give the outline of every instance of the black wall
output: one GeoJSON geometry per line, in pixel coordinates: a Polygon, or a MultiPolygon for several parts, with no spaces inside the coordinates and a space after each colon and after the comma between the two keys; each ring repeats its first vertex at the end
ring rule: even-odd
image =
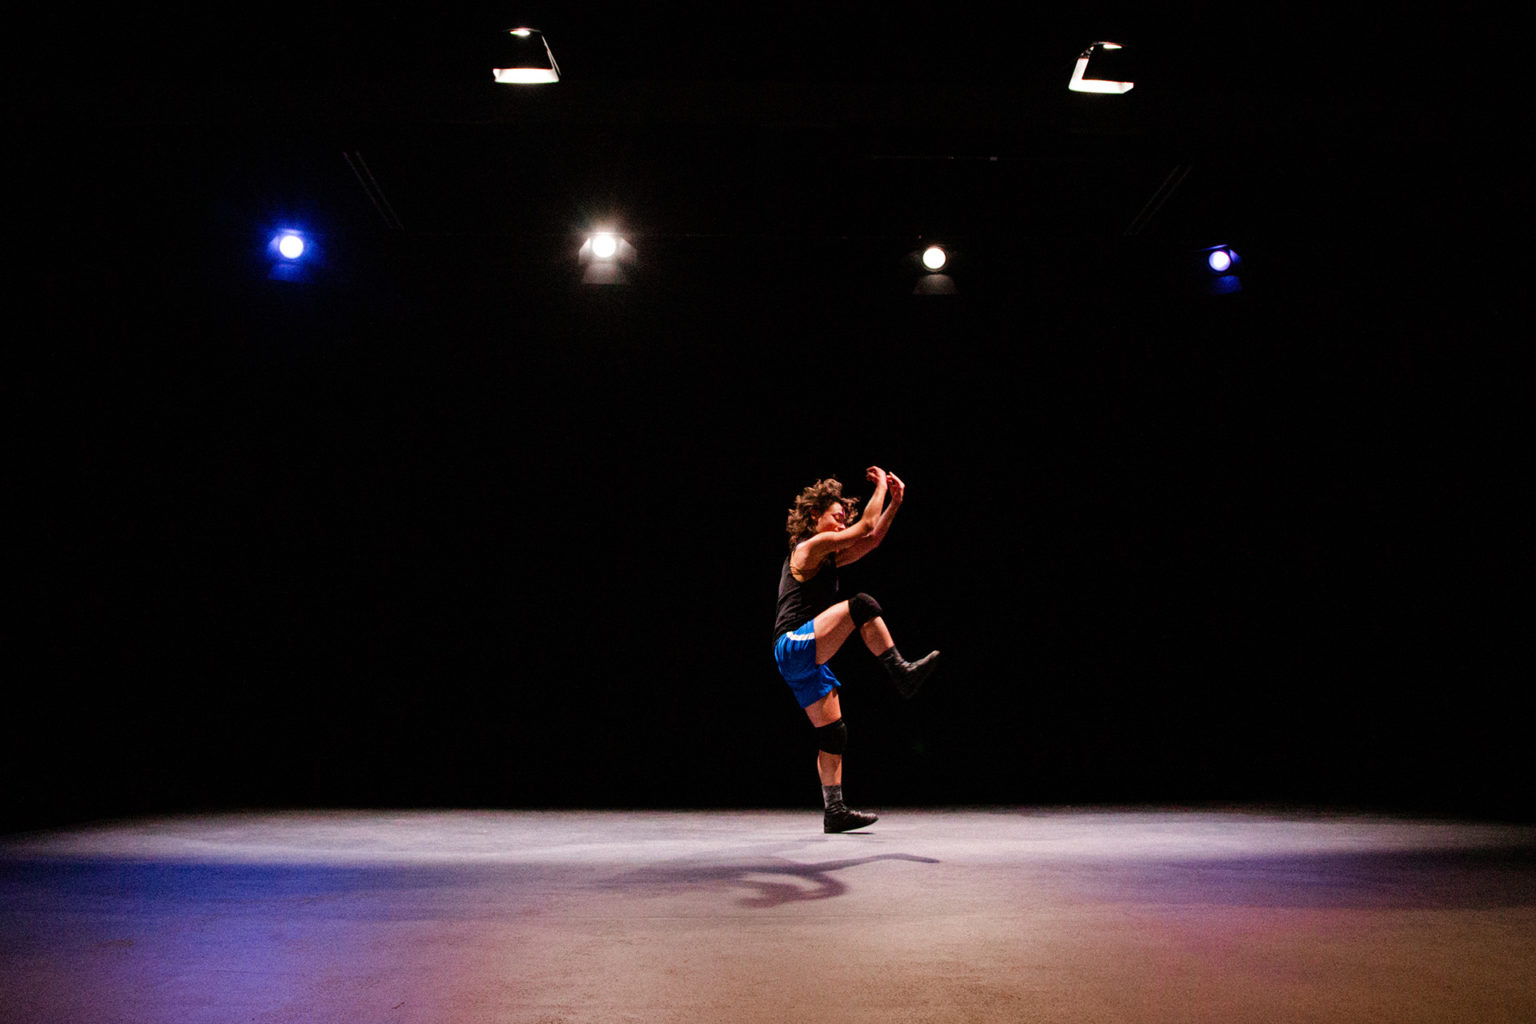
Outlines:
{"type": "MultiPolygon", "coordinates": [[[[254,238],[316,153],[343,179],[342,150],[390,131],[259,133],[83,120],[77,92],[61,135],[37,101],[22,116],[5,211],[20,241],[5,252],[8,557],[0,811],[8,827],[147,810],[274,805],[695,806],[816,805],[810,729],[774,671],[768,637],[787,506],[800,486],[832,473],[853,484],[871,462],[902,474],[911,496],[887,545],[847,575],[881,600],[905,653],[944,649],[945,669],[916,703],[895,702],[855,644],[837,658],[851,734],[847,787],[859,803],[1266,801],[1527,816],[1529,510],[1523,272],[1485,247],[1522,216],[1509,168],[1526,145],[1471,132],[1448,102],[1416,119],[1378,95],[1313,135],[1275,112],[1225,151],[1160,105],[1169,145],[1130,132],[1089,145],[1097,169],[1126,160],[1194,164],[1189,184],[1145,235],[1013,233],[979,202],[927,200],[974,239],[955,297],[919,298],[885,240],[841,231],[838,213],[867,183],[796,181],[829,228],[809,248],[745,215],[716,232],[653,232],[625,287],[583,288],[565,249],[539,234],[338,229],[308,282],[270,281],[254,238]],[[1213,297],[1178,261],[1224,222],[1246,241],[1242,293],[1213,297]]],[[[612,162],[650,168],[650,193],[698,216],[763,200],[791,163],[690,208],[662,150],[612,162]]],[[[873,211],[925,190],[920,168],[897,168],[873,211]]],[[[1306,110],[1330,109],[1338,75],[1313,81],[1306,110]]],[[[825,132],[775,124],[759,142],[767,154],[785,138],[825,132]]],[[[1026,220],[1055,201],[1043,193],[1011,210],[1026,220]]]]}

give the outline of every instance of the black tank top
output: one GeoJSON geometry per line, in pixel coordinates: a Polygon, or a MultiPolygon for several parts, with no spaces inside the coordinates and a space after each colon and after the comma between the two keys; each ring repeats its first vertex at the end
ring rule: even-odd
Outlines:
{"type": "Polygon", "coordinates": [[[785,633],[798,627],[824,610],[836,601],[839,587],[835,553],[826,557],[815,575],[803,582],[795,579],[790,567],[790,557],[786,557],[781,573],[779,585],[774,640],[785,633]]]}

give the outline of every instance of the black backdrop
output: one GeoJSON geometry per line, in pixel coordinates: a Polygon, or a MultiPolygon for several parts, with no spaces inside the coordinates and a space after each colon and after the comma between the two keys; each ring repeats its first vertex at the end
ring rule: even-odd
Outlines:
{"type": "MultiPolygon", "coordinates": [[[[916,703],[897,703],[854,647],[838,657],[851,733],[849,792],[860,803],[1260,801],[1527,816],[1529,502],[1525,394],[1529,382],[1515,272],[1468,258],[1511,210],[1512,185],[1480,157],[1507,153],[1459,123],[1347,145],[1348,124],[1279,161],[1259,143],[1201,163],[1184,221],[1141,239],[1091,234],[1017,244],[958,200],[946,211],[980,238],[956,296],[922,299],[878,244],[828,228],[812,245],[735,224],[710,235],[655,232],[627,287],[583,288],[568,253],[497,233],[334,231],[323,268],[302,284],[268,279],[238,198],[210,199],[227,168],[336,156],[309,131],[272,151],[240,130],[81,121],[78,92],[62,134],[46,97],[21,110],[8,214],[34,240],[7,253],[10,537],[3,811],[12,827],[92,815],[249,805],[815,806],[809,728],[774,672],[768,637],[785,510],[798,487],[829,473],[854,483],[872,461],[901,473],[911,496],[887,545],[848,576],[881,599],[904,651],[945,650],[945,669],[916,703]],[[1250,238],[1241,294],[1212,296],[1178,262],[1226,210],[1250,238]]],[[[718,200],[751,202],[770,172],[718,200]]]]}

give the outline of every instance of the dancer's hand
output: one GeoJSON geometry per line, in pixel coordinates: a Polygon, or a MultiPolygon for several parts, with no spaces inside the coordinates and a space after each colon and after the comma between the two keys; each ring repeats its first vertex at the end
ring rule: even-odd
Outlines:
{"type": "Polygon", "coordinates": [[[879,486],[887,482],[887,475],[884,470],[877,466],[871,466],[866,471],[867,480],[879,486]]]}
{"type": "Polygon", "coordinates": [[[889,490],[890,499],[893,506],[898,506],[903,502],[905,486],[903,482],[893,473],[886,473],[889,490]]]}

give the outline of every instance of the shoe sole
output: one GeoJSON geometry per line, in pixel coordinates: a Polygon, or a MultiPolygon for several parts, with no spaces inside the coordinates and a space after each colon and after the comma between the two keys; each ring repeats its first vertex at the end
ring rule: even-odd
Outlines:
{"type": "Polygon", "coordinates": [[[832,828],[824,826],[824,834],[840,834],[866,828],[878,821],[878,814],[868,822],[853,824],[843,828],[832,828]]]}

